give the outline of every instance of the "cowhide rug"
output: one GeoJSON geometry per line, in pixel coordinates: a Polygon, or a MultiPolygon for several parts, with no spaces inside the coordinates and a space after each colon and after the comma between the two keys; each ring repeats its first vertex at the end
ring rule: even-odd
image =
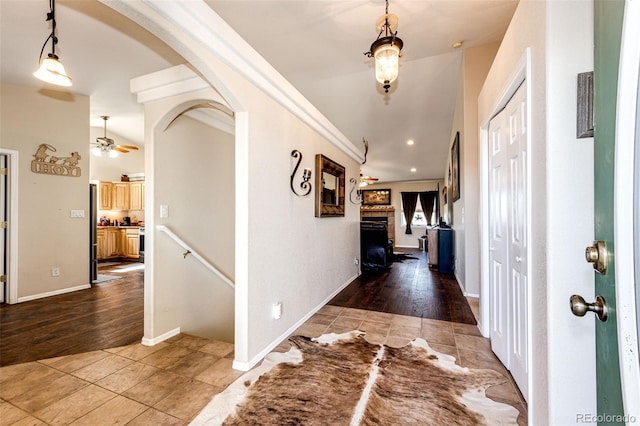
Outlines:
{"type": "Polygon", "coordinates": [[[484,392],[488,387],[506,382],[507,378],[492,370],[470,369],[456,365],[454,357],[433,351],[424,339],[416,339],[401,349],[368,343],[359,330],[343,334],[327,334],[315,339],[298,336],[290,337],[293,346],[288,353],[270,353],[261,365],[243,375],[213,399],[193,421],[192,425],[401,425],[409,424],[458,425],[516,425],[518,412],[514,407],[487,399],[484,392]]]}

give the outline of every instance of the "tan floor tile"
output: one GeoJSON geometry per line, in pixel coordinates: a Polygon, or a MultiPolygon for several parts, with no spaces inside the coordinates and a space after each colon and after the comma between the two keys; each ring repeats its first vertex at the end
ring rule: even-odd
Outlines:
{"type": "Polygon", "coordinates": [[[457,334],[462,334],[482,337],[482,335],[480,331],[476,325],[465,324],[457,323],[452,323],[453,325],[454,332],[457,334]]]}
{"type": "Polygon", "coordinates": [[[460,365],[464,367],[486,369],[492,369],[502,374],[506,377],[510,377],[509,376],[504,367],[495,355],[491,352],[480,352],[464,349],[458,347],[458,352],[460,356],[460,365]]]}
{"type": "Polygon", "coordinates": [[[391,324],[392,319],[393,321],[394,314],[382,312],[373,311],[369,311],[369,313],[366,319],[369,321],[380,322],[388,324],[391,324]]]}
{"type": "Polygon", "coordinates": [[[451,346],[455,347],[456,343],[454,333],[445,329],[439,329],[431,326],[426,328],[424,326],[419,336],[425,339],[429,344],[433,343],[451,346]]]}
{"type": "Polygon", "coordinates": [[[41,370],[46,368],[37,362],[28,362],[30,363],[25,363],[2,367],[0,369],[0,384],[13,378],[17,377],[21,378],[35,370],[41,370]]]}
{"type": "Polygon", "coordinates": [[[179,375],[191,378],[196,376],[216,363],[220,358],[201,352],[196,351],[189,354],[179,360],[171,367],[167,370],[179,375]]]}
{"type": "Polygon", "coordinates": [[[134,362],[133,360],[113,354],[108,354],[108,357],[102,359],[92,364],[75,371],[71,374],[89,382],[95,383],[97,381],[108,376],[113,373],[118,371],[134,362]]]}
{"type": "Polygon", "coordinates": [[[360,326],[359,329],[366,332],[368,334],[373,333],[371,334],[376,334],[387,335],[391,326],[387,324],[379,322],[375,322],[368,320],[364,320],[360,326]]]}
{"type": "Polygon", "coordinates": [[[140,360],[170,345],[164,341],[153,346],[147,346],[139,343],[139,344],[130,345],[116,348],[118,350],[110,350],[105,350],[123,357],[135,360],[140,360]]]}
{"type": "Polygon", "coordinates": [[[307,337],[318,337],[321,335],[326,333],[328,328],[326,325],[320,324],[311,324],[305,323],[294,332],[293,335],[299,335],[307,337]]]}
{"type": "Polygon", "coordinates": [[[518,394],[510,380],[502,384],[489,387],[486,391],[486,396],[497,401],[499,397],[500,401],[508,401],[519,404],[521,402],[518,394]]]}
{"type": "Polygon", "coordinates": [[[142,359],[141,362],[160,368],[168,368],[175,364],[179,360],[193,351],[185,347],[170,345],[142,359]]]}
{"type": "Polygon", "coordinates": [[[177,387],[187,382],[186,378],[167,371],[161,370],[151,377],[122,393],[122,395],[126,397],[142,403],[151,406],[167,396],[177,387]]]}
{"type": "Polygon", "coordinates": [[[71,373],[77,370],[97,362],[102,359],[111,355],[104,351],[94,351],[90,352],[54,358],[41,361],[39,362],[68,373],[71,373]]]}
{"type": "MultiPolygon", "coordinates": [[[[354,327],[336,325],[335,324],[330,326],[329,327],[325,332],[320,334],[327,334],[333,333],[338,334],[348,333],[357,329],[352,328],[354,327]]],[[[309,336],[312,337],[319,337],[319,334],[315,336],[309,336]]]]}
{"type": "Polygon", "coordinates": [[[7,378],[2,383],[0,387],[0,398],[10,402],[15,398],[24,393],[36,387],[40,386],[44,383],[48,383],[64,376],[64,373],[44,365],[36,363],[31,364],[28,371],[25,370],[24,374],[15,374],[24,370],[17,366],[3,367],[2,372],[7,374],[7,378]]]}
{"type": "Polygon", "coordinates": [[[455,346],[451,346],[438,344],[433,344],[429,343],[429,346],[434,350],[441,353],[445,354],[450,355],[456,358],[456,364],[460,365],[460,357],[457,349],[455,346]]]}
{"type": "Polygon", "coordinates": [[[352,330],[358,330],[363,321],[362,319],[346,317],[342,316],[337,317],[335,321],[331,325],[331,327],[344,327],[348,328],[352,330]]]}
{"type": "Polygon", "coordinates": [[[31,416],[28,416],[12,424],[11,426],[46,426],[48,425],[44,422],[36,418],[31,416]]]}
{"type": "Polygon", "coordinates": [[[223,358],[219,360],[212,366],[195,377],[196,379],[206,383],[220,388],[224,388],[234,381],[244,373],[242,371],[234,370],[232,366],[233,361],[227,358],[223,358]]]}
{"type": "Polygon", "coordinates": [[[453,323],[446,321],[437,320],[425,318],[421,319],[422,329],[426,328],[446,331],[453,332],[453,323]]]}
{"type": "Polygon", "coordinates": [[[0,425],[4,426],[13,424],[18,421],[27,417],[30,417],[28,413],[16,407],[9,403],[4,401],[0,401],[0,425]]]}
{"type": "Polygon", "coordinates": [[[66,425],[83,416],[118,395],[100,387],[93,385],[89,385],[66,397],[55,402],[44,408],[33,412],[36,416],[51,425],[66,425]]]}
{"type": "Polygon", "coordinates": [[[386,341],[386,345],[391,347],[398,348],[405,346],[411,342],[414,339],[410,338],[395,336],[389,336],[386,341]]]}
{"type": "Polygon", "coordinates": [[[192,380],[179,387],[168,396],[153,406],[163,412],[186,421],[190,419],[200,412],[211,400],[214,395],[222,391],[221,388],[204,383],[200,381],[192,380]]]}
{"type": "Polygon", "coordinates": [[[208,339],[202,338],[185,334],[180,334],[181,338],[176,340],[172,342],[172,344],[183,347],[193,350],[197,350],[205,345],[211,341],[208,339]]]}
{"type": "Polygon", "coordinates": [[[320,309],[316,312],[320,314],[332,315],[336,316],[340,315],[345,308],[331,305],[325,305],[320,309]]]}
{"type": "Polygon", "coordinates": [[[340,315],[340,317],[346,317],[359,319],[363,320],[367,318],[369,311],[360,309],[349,308],[345,308],[340,315]]]}
{"type": "Polygon", "coordinates": [[[28,391],[11,400],[10,402],[22,409],[30,413],[44,408],[55,402],[68,396],[82,388],[88,386],[88,383],[78,378],[66,374],[52,381],[43,382],[36,384],[28,391]]]}
{"type": "Polygon", "coordinates": [[[147,410],[127,424],[127,426],[147,426],[151,425],[156,426],[179,426],[185,424],[185,422],[177,418],[170,415],[157,410],[153,408],[146,409],[147,410]]]}
{"type": "Polygon", "coordinates": [[[490,340],[483,337],[477,336],[468,335],[460,334],[455,334],[456,346],[460,349],[466,349],[475,351],[480,352],[491,352],[491,345],[490,340]]]}
{"type": "Polygon", "coordinates": [[[91,412],[72,423],[75,426],[85,426],[108,425],[124,425],[138,416],[146,410],[146,406],[130,399],[121,396],[117,396],[91,412]]]}
{"type": "Polygon", "coordinates": [[[421,328],[422,319],[418,317],[414,317],[399,315],[394,315],[391,322],[392,325],[404,326],[417,328],[421,328]]]}
{"type": "Polygon", "coordinates": [[[282,342],[271,351],[274,352],[279,352],[283,353],[288,352],[291,348],[292,345],[291,344],[288,340],[286,340],[282,342]]]}
{"type": "Polygon", "coordinates": [[[392,324],[389,330],[388,336],[392,336],[412,339],[420,337],[420,327],[415,327],[400,325],[394,325],[392,324]]]}
{"type": "Polygon", "coordinates": [[[333,315],[320,314],[318,313],[314,315],[305,323],[318,324],[329,325],[338,317],[333,315]]]}
{"type": "Polygon", "coordinates": [[[366,341],[372,344],[381,345],[385,344],[386,343],[387,335],[385,334],[368,333],[364,336],[366,341]]]}
{"type": "Polygon", "coordinates": [[[234,344],[226,342],[218,341],[211,341],[199,349],[199,351],[213,355],[220,358],[224,357],[234,352],[234,344]]]}
{"type": "Polygon", "coordinates": [[[477,321],[479,317],[479,298],[473,297],[466,297],[472,312],[476,320],[477,321]]]}
{"type": "Polygon", "coordinates": [[[150,365],[138,362],[135,362],[122,369],[96,382],[96,384],[107,389],[117,393],[121,393],[127,390],[152,376],[157,373],[159,369],[150,365]]]}

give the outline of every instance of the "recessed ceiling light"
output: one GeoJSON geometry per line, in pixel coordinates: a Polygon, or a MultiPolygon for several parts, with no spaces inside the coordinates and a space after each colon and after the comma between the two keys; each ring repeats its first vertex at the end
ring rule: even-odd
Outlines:
{"type": "Polygon", "coordinates": [[[458,48],[462,46],[464,42],[464,41],[460,40],[462,41],[458,41],[456,42],[451,46],[454,48],[458,48]]]}
{"type": "Polygon", "coordinates": [[[414,145],[414,140],[411,139],[407,141],[407,145],[414,145]]]}
{"type": "Polygon", "coordinates": [[[410,172],[411,171],[412,172],[416,172],[417,171],[416,168],[411,168],[410,172]]]}

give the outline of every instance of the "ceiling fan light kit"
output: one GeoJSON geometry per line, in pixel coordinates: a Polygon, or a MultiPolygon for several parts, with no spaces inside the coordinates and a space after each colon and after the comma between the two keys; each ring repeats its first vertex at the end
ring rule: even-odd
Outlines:
{"type": "Polygon", "coordinates": [[[64,86],[72,86],[72,79],[67,75],[63,65],[59,59],[55,52],[55,47],[58,42],[56,34],[55,4],[55,0],[50,0],[50,12],[48,12],[46,21],[52,21],[52,28],[51,32],[45,41],[42,47],[39,58],[39,68],[32,74],[37,78],[41,80],[55,85],[64,86]],[[51,40],[51,53],[48,53],[47,58],[42,59],[43,52],[49,40],[51,40]]]}
{"type": "Polygon", "coordinates": [[[91,148],[91,153],[96,156],[101,156],[105,153],[111,158],[115,158],[121,153],[127,153],[131,150],[138,150],[138,147],[131,145],[116,145],[113,139],[107,137],[106,123],[110,116],[100,116],[104,121],[104,136],[96,138],[95,147],[91,148]]]}
{"type": "Polygon", "coordinates": [[[399,59],[403,45],[403,41],[397,36],[398,16],[388,13],[388,0],[386,0],[385,14],[379,18],[376,23],[376,27],[379,31],[378,37],[371,45],[370,50],[364,54],[369,57],[374,57],[375,63],[375,72],[376,80],[383,85],[386,94],[388,93],[391,83],[397,79],[399,71],[399,59]]]}

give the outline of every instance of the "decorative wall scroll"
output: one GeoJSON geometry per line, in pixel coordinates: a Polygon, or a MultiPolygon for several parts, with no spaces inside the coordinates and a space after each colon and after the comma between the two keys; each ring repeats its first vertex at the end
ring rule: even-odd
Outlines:
{"type": "Polygon", "coordinates": [[[78,152],[72,152],[70,156],[66,157],[60,157],[52,155],[47,151],[56,152],[56,148],[48,144],[42,143],[38,148],[31,163],[31,171],[35,173],[77,177],[81,176],[81,168],[77,165],[81,157],[78,152]]]}

